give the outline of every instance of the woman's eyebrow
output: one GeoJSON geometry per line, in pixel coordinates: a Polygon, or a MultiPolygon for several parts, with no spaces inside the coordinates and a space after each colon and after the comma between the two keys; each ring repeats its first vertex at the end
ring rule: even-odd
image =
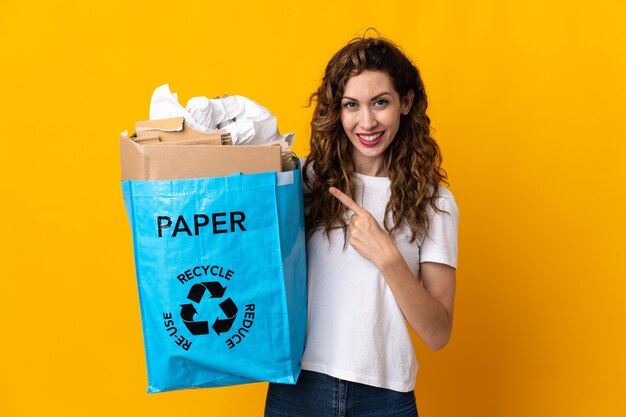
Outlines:
{"type": "MultiPolygon", "coordinates": [[[[371,101],[376,100],[382,97],[383,96],[387,95],[391,96],[391,93],[384,91],[369,99],[371,101]]],[[[342,100],[344,100],[359,101],[355,98],[353,98],[348,96],[344,96],[343,95],[342,100]]]]}
{"type": "Polygon", "coordinates": [[[373,101],[378,99],[386,95],[392,96],[391,95],[390,93],[385,91],[375,96],[371,99],[369,100],[373,101]]]}

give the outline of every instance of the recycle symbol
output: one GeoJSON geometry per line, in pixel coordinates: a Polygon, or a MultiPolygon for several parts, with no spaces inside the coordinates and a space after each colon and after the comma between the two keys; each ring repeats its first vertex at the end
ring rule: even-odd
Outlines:
{"type": "MultiPolygon", "coordinates": [[[[194,335],[203,335],[209,333],[209,321],[194,321],[194,317],[198,312],[191,302],[186,304],[181,304],[181,311],[180,316],[189,331],[194,335]]],[[[237,307],[231,298],[227,298],[218,305],[227,318],[221,319],[218,317],[212,325],[213,330],[219,335],[230,330],[238,312],[237,307]]],[[[204,282],[195,284],[190,288],[187,299],[199,304],[207,290],[211,294],[210,298],[222,298],[226,289],[218,282],[204,282]]]]}

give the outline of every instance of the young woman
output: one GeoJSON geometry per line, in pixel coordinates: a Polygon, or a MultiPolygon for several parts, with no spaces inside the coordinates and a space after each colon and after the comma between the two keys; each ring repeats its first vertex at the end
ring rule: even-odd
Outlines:
{"type": "Polygon", "coordinates": [[[447,181],[438,146],[430,136],[426,94],[418,69],[394,44],[382,38],[357,38],[338,51],[328,64],[321,85],[311,98],[316,103],[312,124],[310,154],[304,165],[308,265],[309,321],[301,374],[296,386],[269,384],[265,412],[266,417],[287,416],[417,416],[414,389],[417,364],[407,323],[432,350],[445,346],[451,335],[455,287],[458,210],[453,196],[441,183],[447,181]]]}

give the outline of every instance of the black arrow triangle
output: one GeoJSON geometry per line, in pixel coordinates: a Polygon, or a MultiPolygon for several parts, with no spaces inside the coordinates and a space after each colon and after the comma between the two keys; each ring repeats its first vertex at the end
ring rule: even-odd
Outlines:
{"type": "Polygon", "coordinates": [[[214,282],[203,282],[202,284],[207,288],[211,295],[211,298],[219,298],[223,297],[224,294],[227,287],[223,287],[219,282],[212,281],[214,282]]]}
{"type": "Polygon", "coordinates": [[[198,312],[192,304],[182,304],[181,307],[181,311],[180,315],[183,320],[186,321],[193,321],[193,317],[198,312]]]}
{"type": "Polygon", "coordinates": [[[235,317],[227,319],[216,319],[213,325],[212,326],[213,330],[219,335],[224,332],[226,332],[230,330],[235,319],[235,317]]]}
{"type": "Polygon", "coordinates": [[[204,283],[200,284],[194,284],[190,289],[187,298],[197,303],[199,303],[201,300],[206,290],[204,283]]]}
{"type": "Polygon", "coordinates": [[[201,335],[208,334],[209,332],[208,322],[207,321],[195,322],[183,321],[183,322],[189,331],[194,335],[201,335]]]}
{"type": "Polygon", "coordinates": [[[231,318],[237,315],[238,309],[237,307],[230,297],[225,300],[219,304],[219,305],[221,309],[228,318],[231,318]]]}

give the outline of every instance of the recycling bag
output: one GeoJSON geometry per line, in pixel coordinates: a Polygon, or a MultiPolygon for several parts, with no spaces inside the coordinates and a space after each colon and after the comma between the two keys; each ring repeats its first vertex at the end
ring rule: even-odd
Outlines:
{"type": "Polygon", "coordinates": [[[306,258],[300,170],[210,178],[148,181],[132,180],[122,182],[124,200],[131,226],[148,376],[148,393],[195,387],[211,387],[261,381],[294,384],[299,374],[307,319],[306,296],[306,258]]]}

